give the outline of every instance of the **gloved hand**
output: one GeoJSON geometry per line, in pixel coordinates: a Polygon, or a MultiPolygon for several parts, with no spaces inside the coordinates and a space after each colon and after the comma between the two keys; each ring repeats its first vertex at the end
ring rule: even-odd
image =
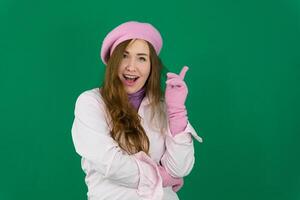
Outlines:
{"type": "Polygon", "coordinates": [[[179,75],[178,75],[174,73],[167,73],[166,89],[165,94],[165,98],[167,109],[170,130],[172,135],[174,136],[185,129],[187,124],[187,112],[185,106],[185,102],[188,92],[188,91],[185,81],[184,83],[184,79],[186,72],[189,68],[186,66],[184,66],[179,75]]]}
{"type": "Polygon", "coordinates": [[[172,190],[175,192],[179,191],[183,185],[183,178],[175,178],[168,174],[164,167],[160,165],[158,165],[159,172],[162,178],[162,181],[163,187],[167,187],[172,186],[172,190]]]}

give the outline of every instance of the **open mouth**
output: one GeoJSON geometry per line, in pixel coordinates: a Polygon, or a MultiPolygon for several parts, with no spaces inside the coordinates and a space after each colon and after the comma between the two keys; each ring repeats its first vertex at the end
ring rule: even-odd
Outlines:
{"type": "Polygon", "coordinates": [[[123,74],[123,78],[124,77],[126,81],[130,82],[134,82],[140,77],[136,76],[123,74]]]}

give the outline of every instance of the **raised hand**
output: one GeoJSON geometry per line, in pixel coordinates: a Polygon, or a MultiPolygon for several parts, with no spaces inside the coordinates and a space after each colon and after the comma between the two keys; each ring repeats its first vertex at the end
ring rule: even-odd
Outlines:
{"type": "Polygon", "coordinates": [[[174,73],[167,73],[166,89],[165,94],[165,98],[167,109],[170,130],[172,135],[174,136],[184,130],[187,124],[187,112],[185,106],[185,102],[187,97],[188,91],[187,85],[184,81],[185,75],[187,71],[189,68],[186,66],[184,66],[181,71],[179,75],[178,75],[174,73]]]}

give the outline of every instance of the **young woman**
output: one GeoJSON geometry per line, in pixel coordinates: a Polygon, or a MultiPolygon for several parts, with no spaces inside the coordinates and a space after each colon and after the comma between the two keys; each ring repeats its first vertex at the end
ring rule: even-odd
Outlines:
{"type": "Polygon", "coordinates": [[[75,116],[72,128],[72,137],[76,151],[81,157],[82,168],[86,174],[85,181],[88,188],[88,200],[94,200],[107,199],[111,200],[118,199],[138,200],[142,199],[165,200],[174,200],[178,199],[176,192],[183,186],[183,178],[191,172],[194,164],[194,150],[192,136],[202,143],[202,141],[188,121],[185,100],[188,92],[184,77],[188,67],[184,67],[179,75],[168,72],[167,77],[165,93],[162,92],[160,81],[162,66],[162,62],[158,56],[162,46],[162,38],[157,29],[150,24],[134,21],[130,21],[122,24],[113,29],[103,40],[101,51],[101,58],[106,66],[104,81],[101,87],[85,91],[78,96],[75,106],[75,116]]]}

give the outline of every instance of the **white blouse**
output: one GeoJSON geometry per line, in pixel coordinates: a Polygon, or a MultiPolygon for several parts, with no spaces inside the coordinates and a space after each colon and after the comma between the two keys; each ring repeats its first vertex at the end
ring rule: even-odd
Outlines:
{"type": "MultiPolygon", "coordinates": [[[[137,114],[141,115],[141,123],[149,139],[150,143],[149,151],[150,157],[141,151],[135,154],[130,155],[120,148],[110,135],[110,128],[108,120],[105,110],[105,105],[99,92],[99,87],[82,92],[78,97],[75,104],[74,119],[72,127],[72,137],[76,152],[81,156],[81,166],[86,175],[85,179],[88,189],[87,195],[89,200],[100,200],[104,199],[113,200],[123,199],[134,200],[176,200],[178,197],[171,187],[162,187],[162,181],[157,166],[160,161],[168,173],[174,177],[183,177],[188,175],[191,171],[195,162],[192,136],[201,143],[203,138],[199,137],[189,122],[185,130],[174,137],[172,136],[168,126],[166,133],[160,133],[160,130],[150,123],[150,113],[149,100],[146,96],[142,101],[137,114]]],[[[162,123],[160,119],[155,119],[157,122],[162,123]]]]}

